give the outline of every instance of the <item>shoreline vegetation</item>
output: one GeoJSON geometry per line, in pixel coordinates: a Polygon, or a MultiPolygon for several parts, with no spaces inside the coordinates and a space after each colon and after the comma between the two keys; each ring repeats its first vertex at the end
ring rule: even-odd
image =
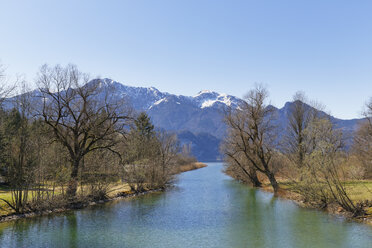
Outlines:
{"type": "MultiPolygon", "coordinates": [[[[319,211],[323,211],[327,213],[332,215],[341,216],[349,220],[360,222],[367,224],[372,226],[372,208],[370,207],[365,209],[366,213],[361,216],[354,216],[353,213],[346,211],[341,206],[336,203],[329,204],[326,208],[320,206],[316,203],[306,202],[303,196],[297,192],[293,191],[291,188],[291,186],[284,182],[282,183],[278,179],[280,188],[276,196],[284,199],[293,201],[297,205],[302,208],[315,209],[319,211]]],[[[273,193],[275,193],[269,183],[263,185],[262,190],[273,193]]],[[[371,184],[372,182],[368,181],[367,183],[371,184]]]]}
{"type": "MultiPolygon", "coordinates": [[[[70,211],[81,209],[98,204],[103,204],[109,202],[126,198],[131,198],[151,193],[161,192],[167,189],[163,187],[159,188],[148,188],[144,187],[143,191],[137,192],[132,191],[129,184],[125,183],[126,184],[120,184],[112,185],[108,191],[107,197],[100,199],[80,199],[77,201],[68,203],[67,205],[40,211],[29,211],[22,213],[13,213],[15,212],[4,214],[4,211],[0,217],[0,223],[13,221],[21,219],[43,216],[70,211]]],[[[208,166],[204,163],[200,162],[191,162],[193,163],[184,164],[177,166],[174,172],[174,176],[175,175],[190,171],[195,170],[206,167],[208,166]]],[[[0,189],[0,195],[4,196],[4,191],[0,189]]]]}
{"type": "MultiPolygon", "coordinates": [[[[181,144],[176,133],[155,127],[147,113],[136,111],[126,97],[111,97],[116,93],[114,87],[100,79],[91,80],[88,74],[81,72],[75,65],[53,66],[44,65],[40,69],[35,82],[39,90],[31,91],[26,86],[26,82],[15,83],[16,87],[4,88],[0,87],[0,184],[0,215],[8,215],[12,213],[19,216],[24,216],[47,212],[54,210],[73,209],[85,207],[91,202],[100,202],[119,195],[125,197],[152,191],[164,189],[173,184],[176,174],[182,171],[199,168],[202,164],[188,165],[198,161],[190,154],[191,144],[181,144]]],[[[0,83],[7,79],[0,65],[0,83]]]]}
{"type": "Polygon", "coordinates": [[[342,215],[350,219],[361,220],[371,224],[372,211],[372,97],[366,104],[363,114],[365,118],[355,127],[351,139],[347,140],[347,136],[325,112],[322,105],[307,100],[303,92],[298,92],[294,95],[292,103],[286,114],[286,130],[278,130],[276,115],[267,103],[268,91],[261,85],[257,85],[254,89],[250,90],[237,109],[228,108],[225,112],[225,122],[227,126],[227,134],[222,144],[221,149],[225,156],[225,173],[236,179],[259,189],[273,192],[277,196],[293,200],[301,206],[325,210],[330,213],[342,215]]]}
{"type": "MultiPolygon", "coordinates": [[[[320,205],[316,202],[310,202],[306,201],[305,197],[296,191],[294,184],[284,179],[278,178],[279,188],[278,192],[274,196],[284,199],[293,201],[298,206],[303,208],[314,209],[325,212],[332,215],[341,216],[349,220],[360,222],[367,224],[372,226],[372,207],[365,208],[365,214],[360,216],[354,216],[353,213],[347,211],[335,202],[329,204],[325,207],[320,205]]],[[[358,185],[361,189],[362,188],[366,187],[362,184],[367,184],[372,185],[372,180],[367,180],[365,181],[352,181],[348,183],[354,186],[358,185]]],[[[274,191],[271,186],[269,182],[263,181],[263,185],[260,189],[267,192],[274,193],[274,191]]],[[[357,201],[361,198],[359,193],[356,192],[355,194],[350,194],[351,199],[357,201]]]]}

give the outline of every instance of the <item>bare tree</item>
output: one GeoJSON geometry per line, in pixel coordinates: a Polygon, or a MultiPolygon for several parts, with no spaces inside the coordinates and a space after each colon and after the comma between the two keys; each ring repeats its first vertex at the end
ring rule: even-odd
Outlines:
{"type": "Polygon", "coordinates": [[[257,175],[257,169],[253,165],[246,157],[244,153],[244,143],[246,139],[247,141],[247,136],[244,131],[245,123],[240,110],[234,111],[230,108],[225,114],[225,122],[228,126],[229,130],[227,136],[224,140],[221,146],[221,150],[225,156],[225,160],[227,167],[225,171],[238,179],[249,183],[255,187],[259,187],[262,185],[257,175]]]}
{"type": "MultiPolygon", "coordinates": [[[[273,125],[274,115],[273,108],[265,104],[268,96],[268,92],[262,85],[258,85],[255,89],[249,91],[239,109],[235,110],[230,118],[227,114],[227,121],[230,131],[230,137],[236,140],[234,144],[236,148],[230,155],[233,155],[237,153],[242,153],[249,164],[255,170],[265,175],[269,180],[273,188],[275,193],[278,191],[279,187],[274,174],[274,169],[275,165],[273,161],[276,151],[274,147],[275,137],[275,126],[273,125]]],[[[246,173],[252,175],[251,171],[247,171],[246,173]]]]}
{"type": "Polygon", "coordinates": [[[126,103],[110,98],[113,92],[109,87],[103,87],[103,83],[100,79],[89,82],[88,75],[80,72],[75,65],[49,67],[47,64],[41,67],[37,82],[41,93],[41,110],[38,114],[42,117],[45,123],[52,129],[55,140],[62,144],[68,150],[71,166],[71,178],[68,188],[68,194],[72,197],[76,195],[78,174],[82,159],[90,152],[101,149],[106,149],[114,153],[119,154],[113,148],[118,142],[118,138],[124,129],[130,119],[130,114],[126,103]]]}
{"type": "Polygon", "coordinates": [[[0,63],[0,108],[6,97],[7,97],[14,91],[15,87],[16,84],[10,84],[5,74],[5,68],[0,63]]]}
{"type": "Polygon", "coordinates": [[[170,134],[164,131],[159,131],[157,134],[157,139],[159,144],[158,147],[159,151],[158,152],[158,168],[159,166],[158,173],[157,184],[163,186],[167,185],[171,181],[174,170],[175,165],[180,148],[179,142],[176,134],[170,134]]]}
{"type": "Polygon", "coordinates": [[[311,136],[314,140],[315,147],[306,157],[304,161],[306,164],[306,171],[309,172],[308,177],[299,185],[306,185],[301,192],[306,194],[310,192],[316,195],[315,200],[321,200],[326,205],[333,201],[337,202],[341,207],[355,215],[364,214],[361,206],[357,205],[350,199],[345,186],[345,174],[341,166],[343,157],[340,150],[343,146],[342,131],[334,128],[333,124],[326,118],[314,119],[305,132],[313,133],[311,136]]]}
{"type": "Polygon", "coordinates": [[[287,135],[285,138],[285,146],[284,148],[289,156],[289,157],[298,167],[302,167],[305,154],[307,150],[305,144],[306,144],[304,135],[304,131],[307,127],[311,118],[310,117],[309,110],[305,103],[305,97],[303,93],[297,92],[293,98],[293,102],[289,111],[288,116],[288,130],[287,135]]]}
{"type": "Polygon", "coordinates": [[[311,142],[308,142],[310,137],[306,137],[307,133],[305,131],[311,122],[315,118],[318,116],[318,110],[314,107],[309,104],[304,93],[302,92],[296,92],[293,98],[293,102],[290,108],[287,116],[288,120],[288,129],[284,139],[283,145],[284,145],[283,149],[288,157],[298,168],[302,168],[304,163],[305,155],[310,151],[311,147],[311,142]]]}
{"type": "Polygon", "coordinates": [[[365,120],[360,123],[358,129],[355,134],[354,139],[353,149],[356,154],[366,170],[366,174],[367,178],[372,177],[372,97],[366,105],[365,109],[363,113],[365,120]]]}

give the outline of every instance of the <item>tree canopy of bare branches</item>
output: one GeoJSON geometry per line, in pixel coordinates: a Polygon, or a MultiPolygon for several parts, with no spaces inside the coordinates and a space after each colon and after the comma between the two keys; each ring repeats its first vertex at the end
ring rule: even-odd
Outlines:
{"type": "Polygon", "coordinates": [[[129,110],[125,102],[110,99],[111,90],[103,90],[102,84],[101,80],[89,81],[88,75],[80,72],[75,65],[49,67],[48,65],[43,65],[39,73],[37,82],[41,93],[41,109],[38,113],[53,132],[54,138],[66,148],[68,152],[71,164],[71,178],[68,191],[71,196],[76,195],[77,185],[77,178],[80,165],[82,160],[85,155],[95,150],[102,149],[106,149],[116,153],[114,147],[118,141],[118,136],[121,135],[129,121],[131,119],[129,110]]]}
{"type": "Polygon", "coordinates": [[[247,158],[244,152],[245,151],[244,147],[245,143],[248,138],[244,131],[245,125],[243,114],[239,111],[235,111],[229,108],[225,114],[225,122],[228,127],[228,133],[222,144],[221,149],[225,156],[225,161],[228,167],[227,170],[228,173],[233,173],[235,177],[243,181],[251,184],[255,187],[259,187],[262,185],[257,175],[257,170],[247,158]]]}
{"type": "Polygon", "coordinates": [[[306,130],[311,122],[317,115],[317,109],[310,106],[306,103],[308,102],[303,92],[298,92],[294,95],[292,104],[287,116],[288,120],[288,128],[283,144],[283,149],[291,161],[295,163],[299,169],[303,167],[305,155],[309,152],[310,147],[309,146],[308,137],[306,137],[306,130]]]}
{"type": "Polygon", "coordinates": [[[225,142],[229,149],[225,149],[225,155],[237,165],[245,172],[252,181],[254,185],[260,184],[256,182],[255,175],[256,171],[265,175],[269,180],[275,192],[277,192],[279,187],[274,175],[275,164],[273,162],[276,151],[274,146],[275,138],[274,113],[272,108],[266,104],[268,96],[268,92],[263,86],[259,85],[254,89],[249,91],[244,100],[239,109],[232,111],[227,111],[225,118],[229,131],[229,135],[225,142]],[[243,166],[242,162],[248,164],[248,166],[243,166]],[[242,169],[247,167],[249,170],[242,169]],[[244,157],[244,160],[240,158],[244,157]]]}
{"type": "Polygon", "coordinates": [[[363,163],[366,173],[367,177],[372,177],[372,97],[367,104],[366,102],[365,111],[364,109],[363,113],[365,120],[360,123],[358,129],[355,134],[354,139],[354,143],[353,148],[354,152],[358,155],[359,160],[363,163]]]}
{"type": "Polygon", "coordinates": [[[6,97],[7,97],[12,93],[15,88],[15,85],[10,85],[5,74],[5,70],[3,66],[3,65],[0,64],[0,108],[6,97]]]}

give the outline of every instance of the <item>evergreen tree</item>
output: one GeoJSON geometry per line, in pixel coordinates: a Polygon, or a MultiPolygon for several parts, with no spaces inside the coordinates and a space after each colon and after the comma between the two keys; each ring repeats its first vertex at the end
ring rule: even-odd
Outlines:
{"type": "Polygon", "coordinates": [[[155,134],[154,130],[154,126],[151,122],[150,118],[145,112],[141,112],[140,114],[134,122],[135,122],[136,129],[137,133],[143,137],[149,138],[153,136],[155,134]]]}

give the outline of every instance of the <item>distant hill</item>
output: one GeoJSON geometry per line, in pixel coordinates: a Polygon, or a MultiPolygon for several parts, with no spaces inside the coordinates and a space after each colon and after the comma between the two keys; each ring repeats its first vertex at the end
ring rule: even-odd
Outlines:
{"type": "MultiPolygon", "coordinates": [[[[176,132],[182,144],[187,144],[191,145],[191,151],[196,156],[199,161],[216,161],[222,159],[219,148],[220,143],[225,134],[226,127],[223,121],[223,112],[225,107],[229,106],[236,109],[242,100],[234,96],[228,95],[206,90],[201,91],[194,96],[190,96],[176,95],[160,91],[153,87],[137,87],[127,86],[113,80],[107,78],[102,80],[100,87],[114,87],[114,94],[110,97],[117,98],[125,98],[137,112],[144,111],[148,113],[154,125],[159,128],[169,131],[176,132]]],[[[344,120],[329,116],[332,122],[339,128],[343,130],[345,139],[347,146],[350,146],[352,139],[352,134],[356,130],[359,119],[344,120]]],[[[276,124],[279,128],[279,130],[283,130],[282,134],[286,133],[287,121],[287,115],[293,103],[288,101],[283,107],[279,109],[273,106],[277,117],[276,124]]],[[[10,107],[10,102],[8,98],[8,103],[4,103],[10,107]]],[[[39,96],[37,89],[34,93],[39,96]]],[[[96,79],[89,83],[97,82],[96,79]]]]}

